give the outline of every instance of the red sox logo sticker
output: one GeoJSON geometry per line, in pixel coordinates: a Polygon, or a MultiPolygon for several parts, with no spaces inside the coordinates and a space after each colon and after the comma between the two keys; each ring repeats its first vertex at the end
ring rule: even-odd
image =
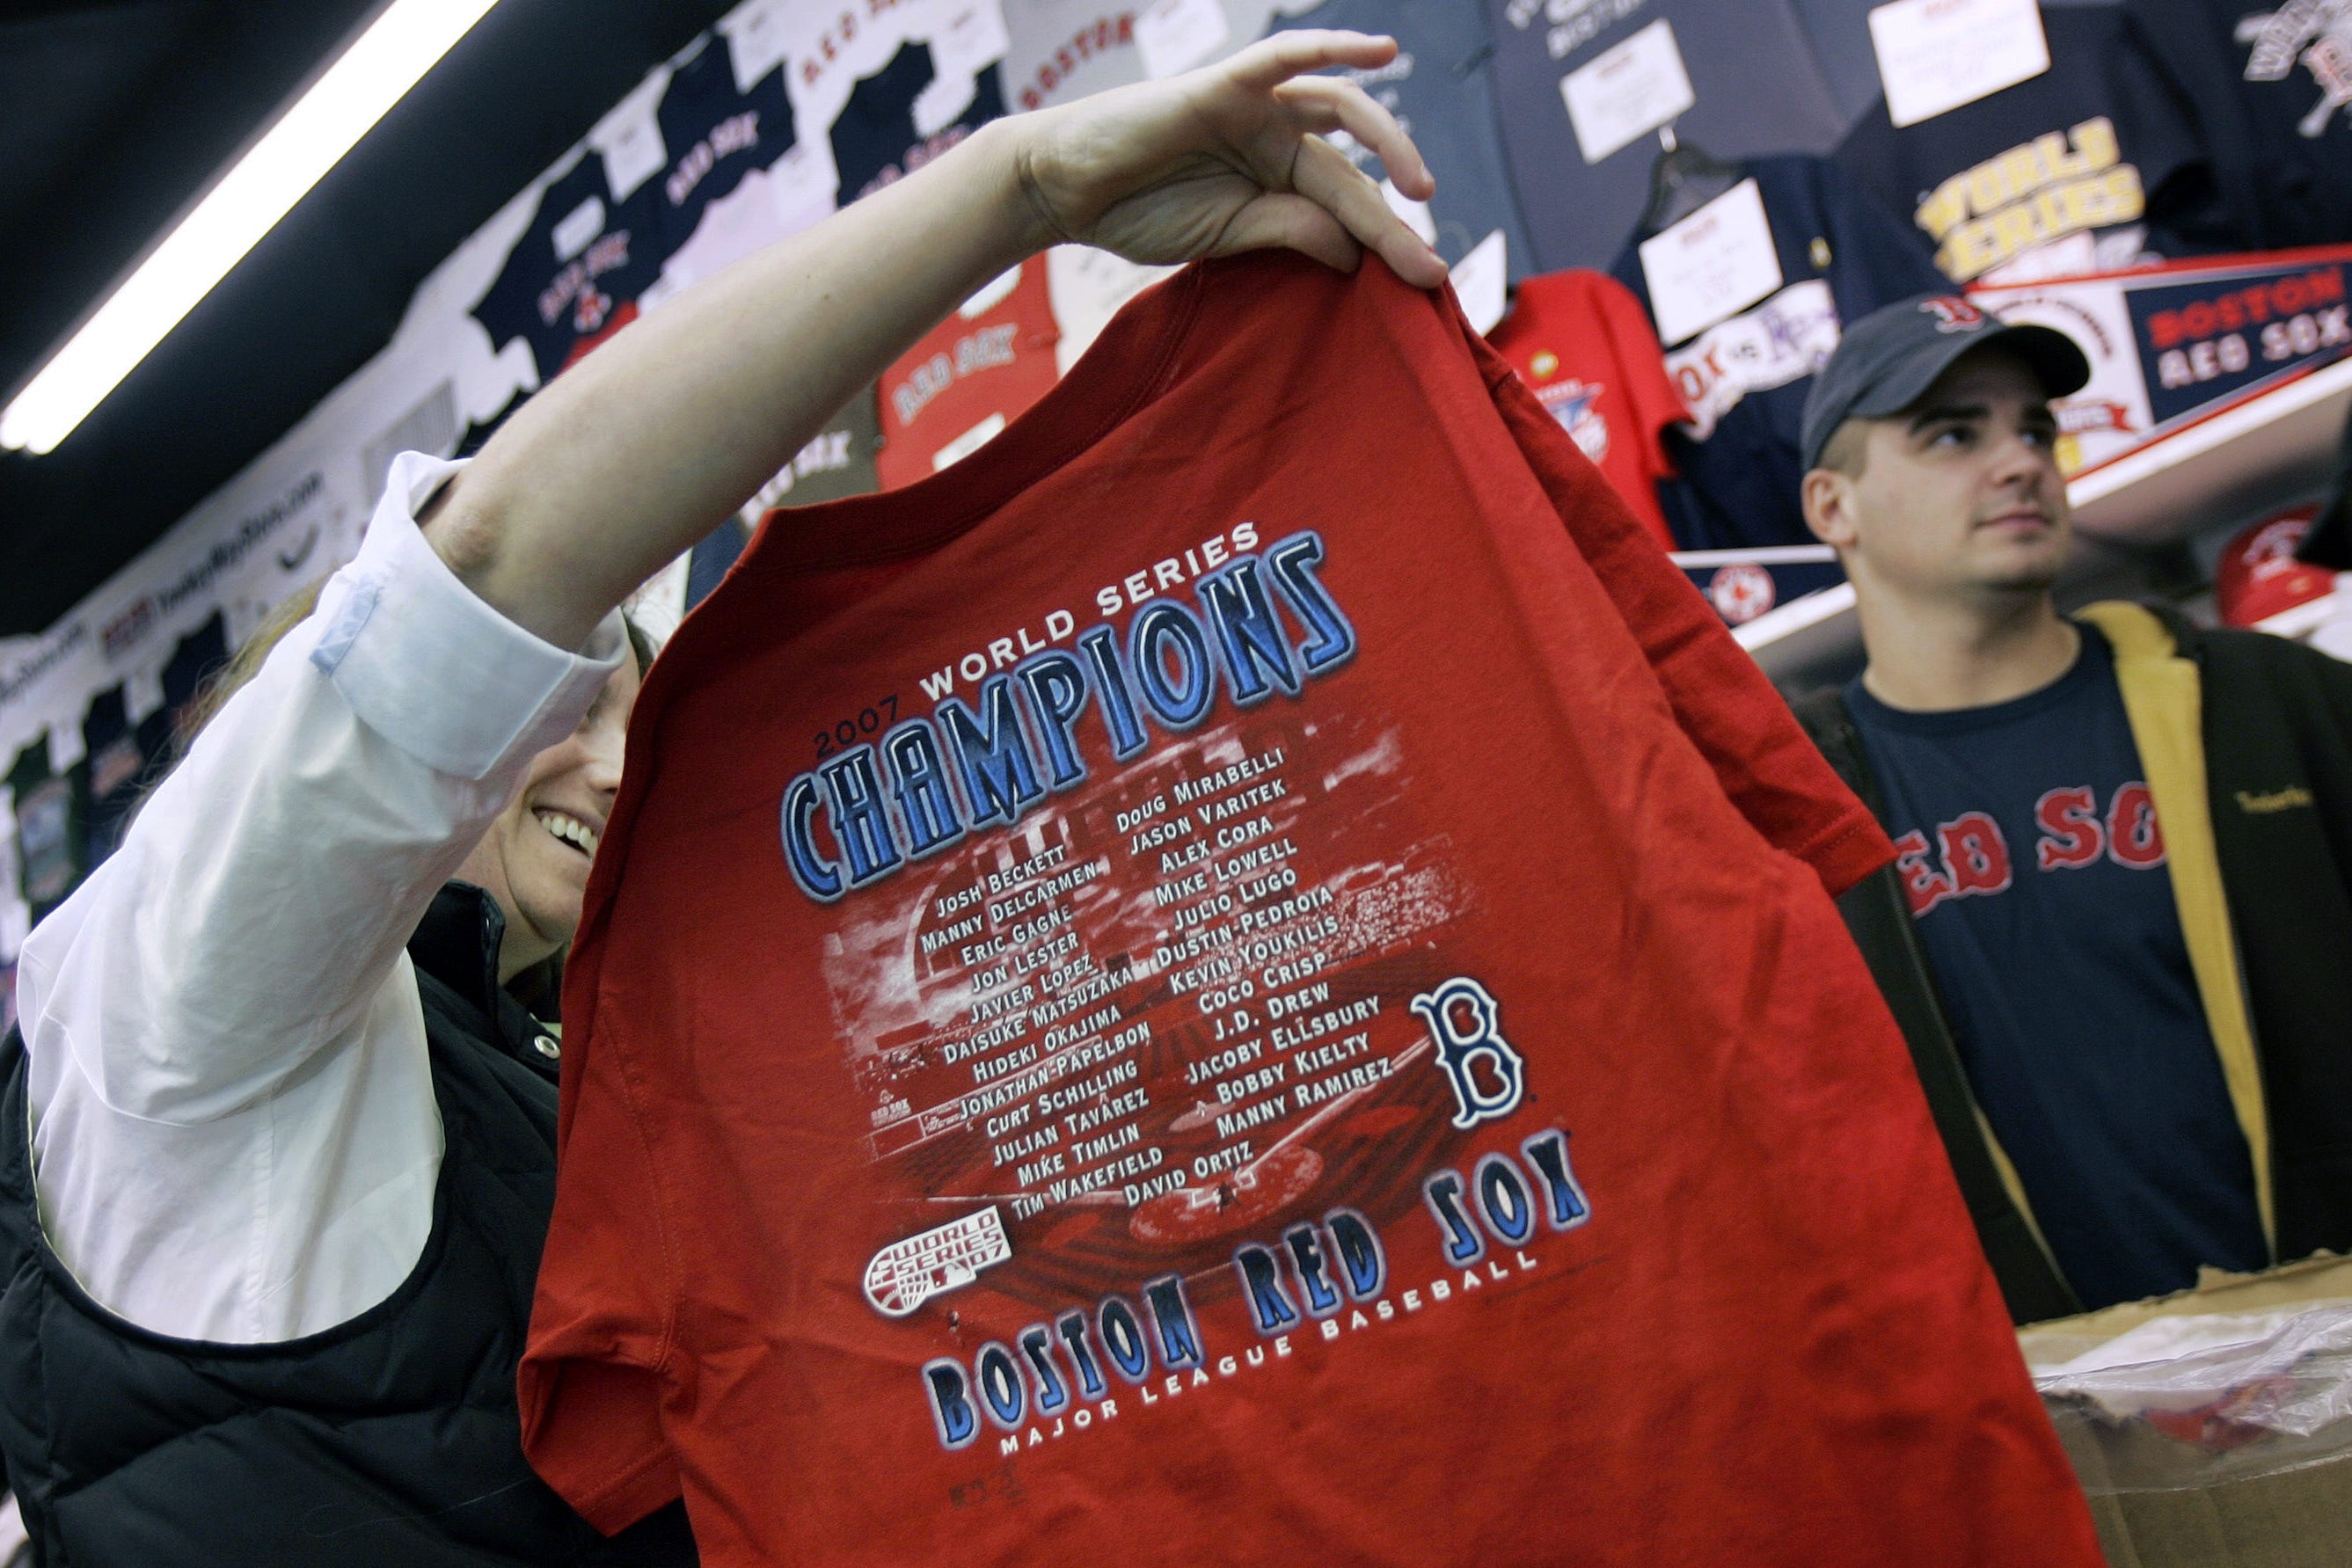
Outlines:
{"type": "Polygon", "coordinates": [[[1719,568],[1711,578],[1706,592],[1710,601],[1727,623],[1738,626],[1752,620],[1772,608],[1777,599],[1777,588],[1768,569],[1752,562],[1738,562],[1719,568]]]}

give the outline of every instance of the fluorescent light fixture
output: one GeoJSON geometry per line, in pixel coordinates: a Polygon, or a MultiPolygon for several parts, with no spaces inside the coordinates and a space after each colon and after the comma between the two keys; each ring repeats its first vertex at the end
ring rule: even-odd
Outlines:
{"type": "Polygon", "coordinates": [[[493,5],[497,0],[394,0],[199,202],[0,413],[0,446],[47,454],[66,437],[232,268],[493,5]]]}

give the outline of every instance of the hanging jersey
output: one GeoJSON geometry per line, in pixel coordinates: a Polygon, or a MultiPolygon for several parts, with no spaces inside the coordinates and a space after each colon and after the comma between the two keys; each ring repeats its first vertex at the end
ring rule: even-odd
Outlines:
{"type": "MultiPolygon", "coordinates": [[[[1440,179],[1425,216],[1434,248],[1451,267],[1493,233],[1503,233],[1508,275],[1517,278],[1533,270],[1531,250],[1500,144],[1495,101],[1493,49],[1487,29],[1475,6],[1462,0],[1329,0],[1308,10],[1269,18],[1271,28],[1338,29],[1395,37],[1400,53],[1385,66],[1333,72],[1354,80],[1394,115],[1440,179]]],[[[1349,137],[1333,140],[1376,183],[1387,178],[1380,161],[1349,137]]]]}
{"type": "MultiPolygon", "coordinates": [[[[595,1521],[619,1524],[685,1488],[706,1564],[1024,1561],[1477,1563],[2097,1563],[2080,1497],[2029,1385],[1895,1031],[1812,868],[1768,844],[1727,797],[1495,405],[1518,394],[1445,304],[1370,264],[1355,280],[1278,254],[1202,267],[1143,297],[1045,403],[946,478],[767,531],[655,668],[631,739],[662,766],[631,772],[608,829],[570,975],[561,1185],[520,1387],[531,1458],[595,1521]]],[[[1588,466],[1580,502],[1625,515],[1588,466]]]]}
{"type": "Polygon", "coordinates": [[[662,250],[667,256],[688,242],[711,203],[726,198],[750,172],[766,170],[796,144],[793,120],[779,65],[743,91],[738,89],[726,40],[714,37],[688,60],[674,68],[656,113],[667,162],[659,177],[662,250]]]}
{"type": "MultiPolygon", "coordinates": [[[[1777,153],[1829,152],[1843,129],[1788,0],[1608,0],[1545,4],[1540,0],[1486,0],[1494,45],[1493,67],[1501,137],[1533,250],[1528,271],[1608,267],[1644,211],[1661,141],[1646,132],[1590,161],[1570,118],[1563,80],[1580,70],[1608,70],[1617,61],[1601,57],[1663,23],[1689,84],[1694,105],[1673,121],[1677,135],[1725,161],[1777,153]]],[[[1648,33],[1637,47],[1660,47],[1656,35],[1648,33]]]]}
{"type": "Polygon", "coordinates": [[[1487,339],[1588,459],[1601,468],[1618,495],[1651,528],[1664,549],[1675,546],[1657,499],[1657,485],[1674,475],[1663,444],[1664,433],[1688,414],[1667,378],[1655,336],[1640,304],[1622,285],[1598,272],[1570,271],[1526,279],[1518,286],[1510,313],[1487,339]]]}
{"type": "MultiPolygon", "coordinates": [[[[1667,453],[1679,477],[1662,487],[1662,501],[1677,543],[1686,550],[1813,544],[1800,505],[1801,413],[1811,376],[1838,345],[1842,323],[1903,298],[1948,287],[1921,246],[1898,221],[1849,186],[1833,164],[1820,158],[1757,159],[1744,167],[1759,187],[1783,284],[1759,304],[1666,349],[1667,370],[1695,422],[1667,433],[1667,453]]],[[[1834,566],[1767,567],[1774,602],[1839,580],[1834,566]]],[[[1636,243],[1620,256],[1612,272],[1648,307],[1651,298],[1636,243]]],[[[1732,604],[1756,613],[1761,595],[1753,593],[1732,604]]]]}
{"type": "Polygon", "coordinates": [[[1951,281],[2000,283],[2125,269],[2183,252],[2180,241],[2150,227],[2147,193],[2189,171],[2200,159],[2191,130],[2176,108],[2158,95],[2130,90],[2116,68],[2124,15],[2116,5],[2051,10],[2042,16],[2052,64],[2047,70],[2013,86],[1905,128],[1894,127],[1882,99],[1873,104],[1841,145],[1835,158],[1848,178],[1894,213],[1910,217],[1951,281]]]}
{"type": "Polygon", "coordinates": [[[1003,113],[999,74],[992,68],[969,78],[970,93],[963,94],[964,78],[942,79],[934,70],[932,49],[923,43],[907,43],[882,69],[857,81],[830,131],[841,206],[906,176],[961,142],[973,130],[1003,113]],[[925,94],[963,96],[961,106],[941,111],[925,94]]]}
{"type": "Polygon", "coordinates": [[[1845,700],[1882,789],[1899,855],[1896,867],[1979,1105],[2017,1172],[2044,1239],[2086,1309],[2189,1289],[2200,1265],[2251,1271],[2268,1262],[2246,1139],[2236,1120],[2189,958],[2154,808],[2105,639],[2088,627],[2071,673],[2036,693],[1985,707],[1925,714],[1892,709],[1854,681],[1845,700]]]}
{"type": "Polygon", "coordinates": [[[2168,90],[2190,115],[2212,179],[2185,193],[2162,193],[2157,207],[2178,226],[2202,232],[2215,248],[2271,249],[2352,240],[2352,0],[2284,0],[2273,5],[2241,0],[2126,0],[2127,62],[2168,90]]]}
{"type": "Polygon", "coordinates": [[[520,337],[528,340],[542,384],[635,317],[638,294],[658,276],[660,182],[647,180],[621,203],[609,194],[603,157],[590,151],[542,193],[531,224],[472,313],[488,333],[495,351],[520,337]]]}
{"type": "Polygon", "coordinates": [[[885,371],[878,387],[881,449],[874,465],[881,486],[893,489],[923,479],[979,449],[1052,388],[1058,375],[1054,350],[1057,337],[1043,258],[1032,257],[1001,277],[969,300],[885,371]]]}

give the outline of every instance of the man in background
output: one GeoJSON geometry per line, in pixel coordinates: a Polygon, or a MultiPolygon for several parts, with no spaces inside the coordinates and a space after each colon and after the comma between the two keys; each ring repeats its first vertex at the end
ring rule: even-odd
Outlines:
{"type": "Polygon", "coordinates": [[[1853,683],[1799,706],[1808,729],[1896,841],[1898,861],[1843,900],[1849,923],[1906,1034],[1988,1256],[2020,1322],[2189,1288],[2202,1265],[2244,1271],[2352,1241],[2352,668],[2262,633],[2198,631],[2172,612],[2110,602],[2062,617],[2052,593],[2068,553],[2071,517],[2049,402],[2082,387],[2089,367],[2072,340],[2045,327],[2005,327],[1958,298],[1919,297],[1856,322],[1817,379],[1804,415],[1802,505],[1812,532],[1837,549],[1855,592],[1868,665],[1853,683]]]}

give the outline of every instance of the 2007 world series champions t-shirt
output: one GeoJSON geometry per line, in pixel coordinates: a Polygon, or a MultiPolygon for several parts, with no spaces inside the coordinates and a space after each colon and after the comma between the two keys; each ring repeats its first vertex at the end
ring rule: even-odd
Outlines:
{"type": "Polygon", "coordinates": [[[592,1521],[614,1528],[683,1491],[706,1563],[2096,1563],[2084,1506],[2028,1381],[1896,1033],[1826,894],[1885,860],[1884,837],[1748,684],[1718,713],[1692,674],[1725,634],[1559,429],[1444,298],[1277,254],[1196,267],[1135,300],[1052,394],[947,475],[770,526],[650,674],[570,975],[560,1192],[520,1388],[532,1460],[592,1521]],[[1646,563],[1609,586],[1578,550],[1646,563]]]}

